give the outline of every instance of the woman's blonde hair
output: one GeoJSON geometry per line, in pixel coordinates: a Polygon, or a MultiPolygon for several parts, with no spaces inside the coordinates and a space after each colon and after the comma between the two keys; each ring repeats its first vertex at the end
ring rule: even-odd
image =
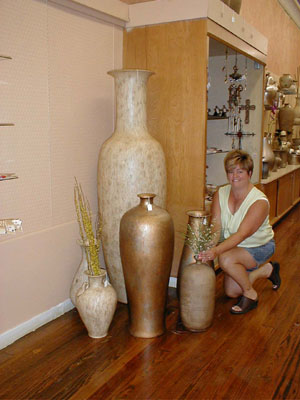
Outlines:
{"type": "Polygon", "coordinates": [[[252,174],[253,170],[253,166],[254,166],[252,157],[245,151],[241,150],[233,150],[227,154],[224,160],[224,165],[226,173],[227,172],[238,165],[243,169],[245,169],[247,172],[252,174]]]}

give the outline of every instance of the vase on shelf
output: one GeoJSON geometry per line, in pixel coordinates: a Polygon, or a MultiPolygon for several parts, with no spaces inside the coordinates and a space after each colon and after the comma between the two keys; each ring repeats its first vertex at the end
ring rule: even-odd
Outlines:
{"type": "Polygon", "coordinates": [[[298,94],[296,98],[296,103],[294,109],[294,125],[300,125],[300,95],[298,94]]]}
{"type": "Polygon", "coordinates": [[[269,140],[270,140],[266,135],[263,139],[263,150],[262,155],[263,167],[263,179],[267,178],[269,174],[272,170],[274,166],[275,160],[275,156],[270,143],[269,140]]]}
{"type": "MultiPolygon", "coordinates": [[[[187,211],[188,219],[188,224],[194,231],[198,231],[203,225],[209,223],[210,215],[208,211],[204,210],[205,211],[197,210],[187,211]]],[[[186,266],[194,262],[194,253],[191,248],[187,245],[186,240],[181,255],[177,277],[177,294],[178,300],[180,297],[180,287],[179,283],[183,272],[186,266]]],[[[186,235],[189,236],[188,229],[186,235]]]]}
{"type": "Polygon", "coordinates": [[[78,291],[76,295],[76,306],[80,316],[88,332],[88,335],[93,338],[101,338],[106,336],[107,334],[115,312],[117,303],[117,295],[115,290],[108,282],[106,278],[106,270],[101,269],[100,275],[91,275],[86,272],[89,281],[84,283],[78,291]]]}
{"type": "Polygon", "coordinates": [[[215,304],[215,297],[216,277],[214,269],[209,265],[198,260],[196,260],[185,267],[182,272],[180,279],[180,318],[185,328],[193,332],[201,332],[206,330],[211,326],[213,319],[215,304]]]}
{"type": "Polygon", "coordinates": [[[172,220],[167,211],[152,203],[156,194],[145,193],[137,195],[140,199],[140,204],[125,213],[121,220],[120,227],[120,250],[128,299],[130,322],[129,332],[134,336],[144,338],[151,338],[163,334],[165,327],[165,311],[169,278],[172,264],[174,245],[174,229],[172,220]]]}
{"type": "Polygon", "coordinates": [[[116,122],[114,134],[101,146],[98,165],[98,192],[99,210],[103,221],[102,242],[104,257],[110,281],[117,292],[119,301],[125,303],[127,302],[124,278],[119,249],[119,226],[122,215],[138,203],[136,194],[149,191],[157,194],[157,204],[164,208],[166,200],[166,168],[165,157],[161,145],[148,133],[146,117],[146,87],[148,79],[153,73],[145,70],[115,70],[108,73],[115,78],[116,112],[116,122]]]}
{"type": "Polygon", "coordinates": [[[292,132],[293,127],[294,123],[294,109],[290,106],[291,105],[287,103],[283,106],[285,107],[280,108],[278,115],[279,121],[279,127],[281,131],[292,132]]]}

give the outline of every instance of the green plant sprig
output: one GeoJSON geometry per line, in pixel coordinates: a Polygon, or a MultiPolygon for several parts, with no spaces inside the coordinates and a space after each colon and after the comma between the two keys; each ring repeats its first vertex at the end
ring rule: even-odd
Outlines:
{"type": "Polygon", "coordinates": [[[85,250],[88,266],[88,272],[92,275],[100,275],[101,266],[99,260],[99,252],[101,240],[102,226],[102,221],[99,215],[96,223],[95,234],[93,230],[92,215],[89,203],[83,192],[81,185],[78,183],[75,177],[74,194],[74,199],[77,217],[82,244],[85,250]]]}

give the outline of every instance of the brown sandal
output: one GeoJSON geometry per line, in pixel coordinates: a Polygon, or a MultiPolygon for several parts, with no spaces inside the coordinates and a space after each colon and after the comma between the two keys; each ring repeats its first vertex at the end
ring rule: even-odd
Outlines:
{"type": "Polygon", "coordinates": [[[254,300],[246,297],[242,295],[238,303],[232,307],[237,306],[242,310],[238,311],[237,311],[232,308],[231,308],[230,312],[233,314],[244,314],[256,308],[258,304],[258,299],[254,300]]]}

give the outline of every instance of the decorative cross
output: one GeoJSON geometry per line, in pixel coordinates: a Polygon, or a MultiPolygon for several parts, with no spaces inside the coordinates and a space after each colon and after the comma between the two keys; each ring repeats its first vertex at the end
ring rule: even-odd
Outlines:
{"type": "Polygon", "coordinates": [[[240,108],[241,110],[245,110],[245,124],[249,124],[249,119],[250,121],[249,115],[249,111],[251,110],[255,110],[256,108],[256,106],[254,105],[250,105],[250,99],[246,99],[245,104],[246,105],[241,105],[240,108]]]}

